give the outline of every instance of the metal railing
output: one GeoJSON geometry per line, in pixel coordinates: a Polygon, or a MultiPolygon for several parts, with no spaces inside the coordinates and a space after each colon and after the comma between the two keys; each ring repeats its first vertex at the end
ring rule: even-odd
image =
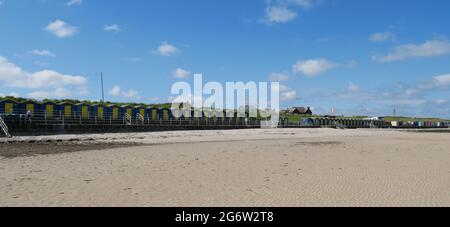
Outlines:
{"type": "Polygon", "coordinates": [[[124,120],[127,125],[131,125],[132,123],[132,118],[130,114],[126,113],[124,115],[124,120]]]}
{"type": "Polygon", "coordinates": [[[8,128],[3,119],[3,116],[0,116],[0,126],[6,137],[10,138],[12,137],[9,132],[8,128]]]}
{"type": "Polygon", "coordinates": [[[144,116],[138,112],[129,113],[120,111],[119,112],[111,111],[104,112],[90,111],[89,112],[75,111],[68,112],[61,110],[48,111],[44,110],[29,111],[22,109],[15,109],[13,114],[4,115],[4,123],[9,127],[9,132],[18,133],[63,132],[75,131],[79,132],[84,131],[97,131],[101,132],[125,130],[134,130],[138,131],[155,130],[189,130],[193,129],[197,130],[220,129],[255,128],[260,127],[260,120],[256,118],[238,118],[216,117],[184,117],[178,118],[161,114],[156,115],[146,112],[144,116]]]}
{"type": "Polygon", "coordinates": [[[140,121],[141,124],[144,124],[145,123],[145,119],[144,116],[143,116],[139,113],[138,112],[136,122],[140,121]]]}

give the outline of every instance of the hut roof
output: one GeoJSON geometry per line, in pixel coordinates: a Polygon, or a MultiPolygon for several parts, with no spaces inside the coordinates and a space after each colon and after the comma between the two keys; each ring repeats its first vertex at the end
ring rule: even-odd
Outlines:
{"type": "Polygon", "coordinates": [[[92,106],[103,106],[101,107],[108,106],[103,103],[96,103],[91,105],[92,106]]]}
{"type": "Polygon", "coordinates": [[[57,105],[59,104],[53,101],[44,101],[40,103],[43,104],[52,104],[57,105]]]}
{"type": "Polygon", "coordinates": [[[17,104],[18,102],[12,99],[8,98],[2,98],[4,99],[0,99],[0,102],[12,102],[17,104]]]}
{"type": "Polygon", "coordinates": [[[24,104],[31,103],[34,104],[39,104],[41,103],[37,101],[32,99],[27,99],[29,100],[25,100],[19,103],[24,104]]]}
{"type": "Polygon", "coordinates": [[[75,105],[73,103],[68,101],[64,101],[64,102],[57,103],[60,105],[75,105]]]}
{"type": "Polygon", "coordinates": [[[77,106],[84,106],[82,105],[90,106],[90,104],[85,102],[82,102],[74,104],[77,106]]]}

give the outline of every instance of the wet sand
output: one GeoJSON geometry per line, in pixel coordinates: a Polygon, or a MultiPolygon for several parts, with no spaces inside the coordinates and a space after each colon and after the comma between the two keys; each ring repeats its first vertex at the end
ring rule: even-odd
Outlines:
{"type": "Polygon", "coordinates": [[[15,138],[11,140],[0,139],[0,206],[450,206],[450,133],[420,133],[383,130],[286,129],[260,129],[254,130],[155,132],[151,133],[72,135],[15,138]]]}

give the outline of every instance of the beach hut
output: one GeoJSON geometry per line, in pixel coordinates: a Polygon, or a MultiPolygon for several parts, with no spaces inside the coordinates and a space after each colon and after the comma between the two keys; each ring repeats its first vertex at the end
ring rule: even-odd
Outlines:
{"type": "Polygon", "coordinates": [[[224,118],[227,125],[228,124],[234,124],[235,120],[235,112],[234,110],[226,109],[228,110],[224,110],[225,114],[224,118]]]}
{"type": "Polygon", "coordinates": [[[123,118],[125,118],[126,115],[129,115],[132,119],[135,115],[135,111],[133,110],[135,110],[133,106],[129,105],[123,105],[122,107],[121,105],[120,112],[120,116],[123,118]]]}
{"type": "Polygon", "coordinates": [[[152,107],[150,106],[144,106],[145,112],[145,119],[149,121],[152,120],[152,115],[151,117],[152,113],[152,107]]]}
{"type": "Polygon", "coordinates": [[[17,114],[19,110],[19,106],[17,102],[13,100],[9,99],[4,99],[0,101],[0,114],[6,114],[8,115],[13,114],[17,114]]]}
{"type": "Polygon", "coordinates": [[[68,119],[75,117],[74,113],[76,110],[75,105],[69,102],[62,102],[64,103],[59,103],[58,107],[61,114],[63,116],[68,119]]]}
{"type": "Polygon", "coordinates": [[[146,110],[145,106],[141,105],[135,105],[137,106],[133,106],[132,111],[131,117],[137,119],[135,120],[142,122],[140,123],[144,123],[146,119],[146,110]]]}
{"type": "Polygon", "coordinates": [[[235,111],[233,110],[225,110],[225,118],[232,119],[230,118],[234,118],[235,114],[235,111]]]}
{"type": "Polygon", "coordinates": [[[54,102],[50,101],[46,101],[42,103],[41,103],[40,107],[40,111],[44,113],[44,115],[48,118],[52,118],[56,116],[58,116],[58,110],[59,112],[58,104],[54,102]]]}
{"type": "Polygon", "coordinates": [[[145,119],[146,117],[146,107],[142,105],[138,105],[134,106],[134,111],[133,111],[137,118],[138,114],[139,115],[143,118],[145,119]]]}
{"type": "Polygon", "coordinates": [[[152,107],[148,107],[147,109],[149,114],[150,119],[153,121],[158,121],[159,119],[159,110],[156,108],[152,107]]]}
{"type": "Polygon", "coordinates": [[[162,120],[164,121],[168,121],[172,119],[171,114],[171,109],[167,108],[161,108],[160,111],[162,120]]]}
{"type": "Polygon", "coordinates": [[[170,110],[171,116],[172,114],[173,119],[180,119],[182,118],[182,114],[183,114],[182,110],[177,108],[171,108],[170,110]]]}
{"type": "Polygon", "coordinates": [[[208,109],[207,108],[203,109],[203,111],[204,121],[206,125],[210,125],[212,122],[213,113],[211,109],[208,109]]]}
{"type": "Polygon", "coordinates": [[[86,103],[79,103],[75,105],[76,112],[76,116],[84,119],[88,119],[90,115],[89,111],[90,107],[90,105],[86,103]]]}
{"type": "Polygon", "coordinates": [[[199,109],[193,108],[191,112],[191,115],[192,117],[200,119],[203,118],[203,113],[201,109],[199,109]]]}
{"type": "Polygon", "coordinates": [[[91,116],[94,116],[98,118],[99,119],[104,119],[107,112],[107,107],[102,103],[98,103],[100,104],[95,104],[90,106],[90,110],[91,116]]]}
{"type": "Polygon", "coordinates": [[[185,120],[190,120],[192,117],[192,109],[191,107],[187,107],[189,108],[181,109],[182,113],[182,119],[185,120]]]}
{"type": "Polygon", "coordinates": [[[108,104],[106,111],[107,109],[107,115],[105,116],[112,118],[110,119],[115,120],[119,119],[119,117],[120,107],[115,104],[110,104],[109,106],[108,104]]]}
{"type": "Polygon", "coordinates": [[[200,123],[203,119],[203,113],[201,109],[199,109],[193,108],[191,112],[191,115],[193,119],[195,124],[197,125],[201,124],[200,123]]]}
{"type": "Polygon", "coordinates": [[[313,126],[314,124],[314,120],[310,118],[304,118],[306,119],[302,119],[300,122],[300,126],[313,126]]]}
{"type": "Polygon", "coordinates": [[[183,114],[182,118],[186,120],[188,120],[192,118],[193,118],[193,112],[192,114],[193,107],[188,103],[184,103],[182,104],[181,104],[180,108],[183,114]]]}
{"type": "Polygon", "coordinates": [[[19,113],[21,114],[25,114],[29,111],[32,114],[38,114],[40,104],[37,101],[33,100],[28,100],[21,102],[19,105],[19,113]]]}
{"type": "Polygon", "coordinates": [[[215,124],[220,125],[224,124],[223,123],[224,111],[220,109],[216,109],[215,111],[214,109],[214,118],[215,124]]]}

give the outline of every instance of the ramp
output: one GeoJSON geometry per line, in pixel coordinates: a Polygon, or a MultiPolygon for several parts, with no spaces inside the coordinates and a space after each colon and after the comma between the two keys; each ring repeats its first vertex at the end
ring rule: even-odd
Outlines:
{"type": "Polygon", "coordinates": [[[4,121],[2,115],[0,118],[0,126],[2,130],[6,136],[6,137],[10,138],[12,137],[9,132],[8,128],[4,121]]]}

